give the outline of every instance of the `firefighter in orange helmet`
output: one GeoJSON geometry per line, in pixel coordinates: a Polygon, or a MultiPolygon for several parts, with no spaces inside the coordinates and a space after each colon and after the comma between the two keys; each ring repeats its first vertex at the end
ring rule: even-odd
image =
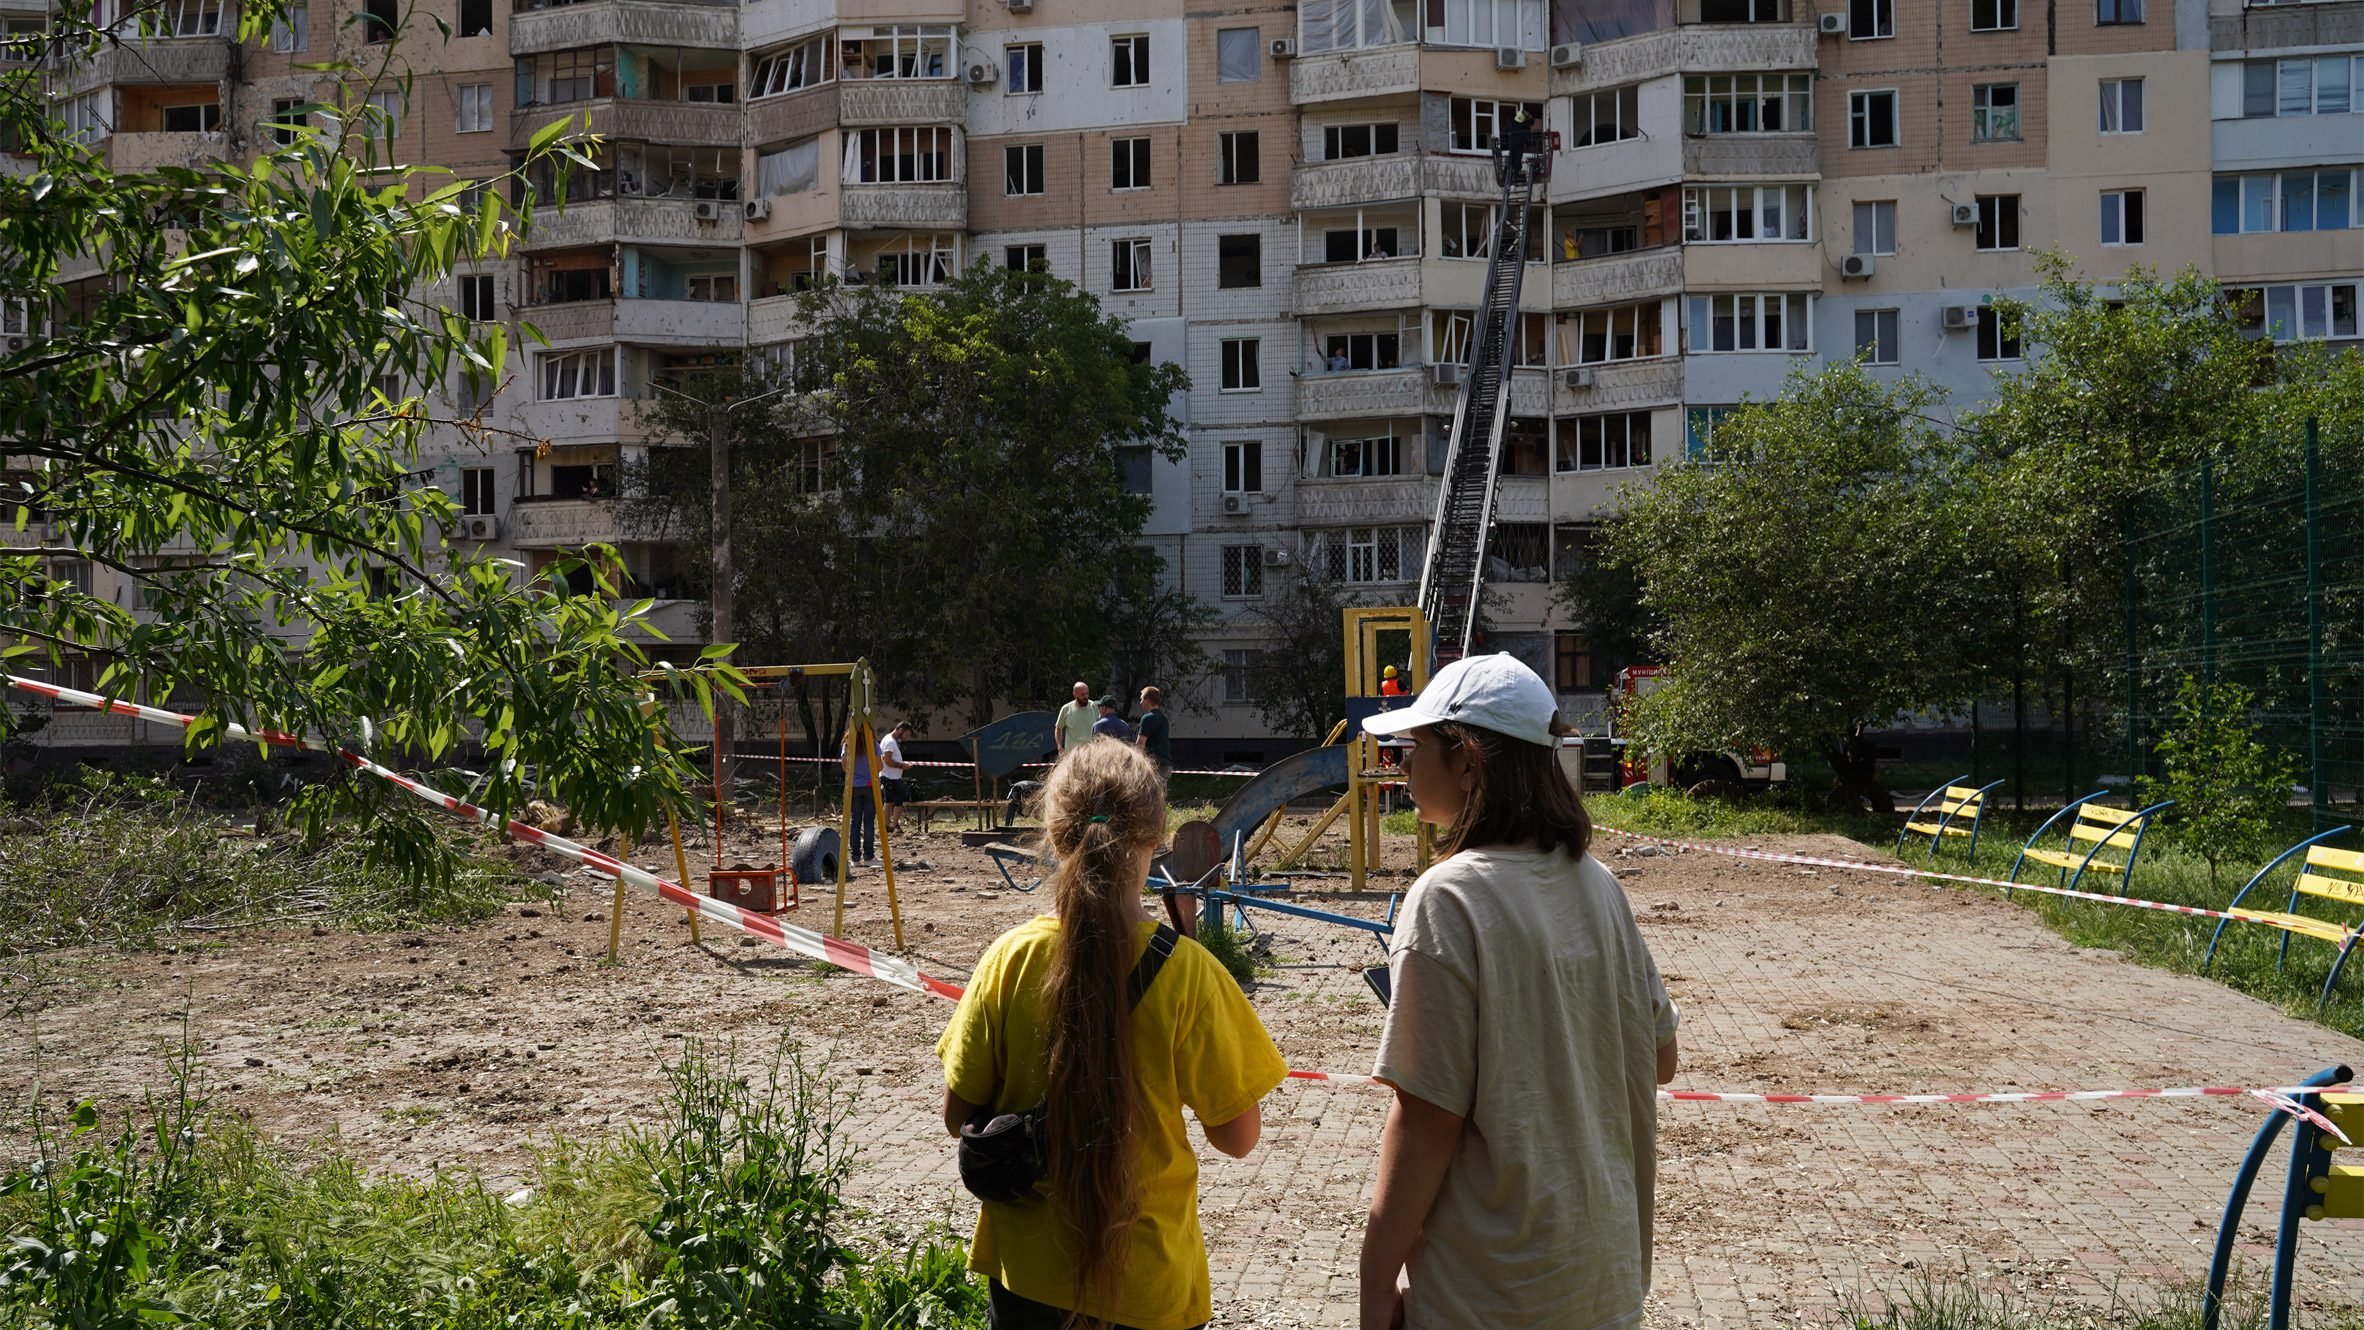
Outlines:
{"type": "Polygon", "coordinates": [[[1382,696],[1398,697],[1407,695],[1407,690],[1400,678],[1398,667],[1391,664],[1384,667],[1380,691],[1382,696]]]}

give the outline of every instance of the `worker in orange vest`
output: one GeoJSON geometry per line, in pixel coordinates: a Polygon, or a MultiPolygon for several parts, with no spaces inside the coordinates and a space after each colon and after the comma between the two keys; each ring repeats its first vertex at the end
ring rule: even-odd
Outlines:
{"type": "Polygon", "coordinates": [[[1407,695],[1407,691],[1399,677],[1399,668],[1392,664],[1384,667],[1380,691],[1382,696],[1398,697],[1407,695]]]}

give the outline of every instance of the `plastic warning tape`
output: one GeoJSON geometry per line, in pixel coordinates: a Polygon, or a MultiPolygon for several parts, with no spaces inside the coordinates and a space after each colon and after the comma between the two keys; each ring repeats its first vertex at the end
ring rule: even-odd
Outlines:
{"type": "MultiPolygon", "coordinates": [[[[1941,880],[2043,894],[2184,915],[2272,925],[2273,919],[2262,911],[2222,910],[2051,886],[2038,883],[2017,882],[1895,865],[1754,850],[1651,836],[1604,826],[1600,830],[1635,841],[1676,849],[1754,861],[1831,868],[1874,874],[1941,880]]],[[[2358,930],[2351,929],[2343,947],[2356,941],[2358,930]]]]}
{"type": "MultiPolygon", "coordinates": [[[[734,760],[750,762],[797,763],[843,766],[844,758],[791,756],[783,758],[776,754],[756,753],[740,753],[734,760]]],[[[1261,771],[1226,769],[1182,769],[1170,771],[1168,775],[1228,777],[1245,779],[1260,775],[1261,771]]],[[[974,763],[925,760],[910,760],[900,764],[905,767],[974,770],[974,763]]],[[[1052,764],[1043,763],[1021,763],[1021,769],[1045,770],[1052,764]]]]}
{"type": "MultiPolygon", "coordinates": [[[[560,835],[496,815],[347,750],[289,734],[225,724],[224,736],[335,754],[341,760],[437,806],[574,861],[603,876],[652,891],[669,902],[698,912],[704,917],[802,955],[907,990],[957,1002],[965,991],[961,986],[925,973],[908,962],[709,897],[560,835]]],[[[1788,1094],[1659,1090],[1661,1101],[1736,1104],[1818,1104],[1871,1106],[2248,1097],[2279,1111],[2309,1113],[2303,1097],[2321,1093],[2323,1087],[2200,1087],[2144,1089],[1932,1094],[1788,1094]],[[2275,1096],[2295,1103],[2275,1103],[2275,1096]]],[[[184,728],[195,722],[192,716],[10,675],[9,686],[70,703],[184,728]]],[[[1291,1069],[1290,1079],[1345,1085],[1376,1085],[1373,1076],[1291,1069]]],[[[1860,867],[1831,859],[1832,866],[1860,867]]],[[[1742,857],[1768,857],[1751,851],[1742,857]]]]}

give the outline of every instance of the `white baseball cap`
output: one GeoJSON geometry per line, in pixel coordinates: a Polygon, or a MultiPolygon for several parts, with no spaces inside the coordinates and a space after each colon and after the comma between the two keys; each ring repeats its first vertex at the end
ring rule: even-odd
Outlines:
{"type": "Polygon", "coordinates": [[[1465,724],[1548,747],[1559,745],[1553,730],[1558,710],[1556,698],[1544,681],[1525,664],[1507,653],[1465,657],[1443,667],[1407,706],[1381,712],[1364,720],[1365,731],[1383,738],[1441,722],[1465,724]]]}

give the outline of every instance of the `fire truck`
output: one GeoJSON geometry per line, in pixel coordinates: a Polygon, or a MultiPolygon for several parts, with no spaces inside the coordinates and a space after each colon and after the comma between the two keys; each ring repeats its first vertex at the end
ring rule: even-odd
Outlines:
{"type": "MultiPolygon", "coordinates": [[[[1626,741],[1620,774],[1622,786],[1650,783],[1686,789],[1706,782],[1720,782],[1746,788],[1761,788],[1787,782],[1786,764],[1771,750],[1763,749],[1689,753],[1677,758],[1664,754],[1648,753],[1626,741]]],[[[1659,666],[1635,666],[1621,670],[1616,677],[1617,704],[1611,708],[1612,737],[1626,709],[1633,701],[1656,690],[1664,681],[1665,669],[1659,666]]]]}

